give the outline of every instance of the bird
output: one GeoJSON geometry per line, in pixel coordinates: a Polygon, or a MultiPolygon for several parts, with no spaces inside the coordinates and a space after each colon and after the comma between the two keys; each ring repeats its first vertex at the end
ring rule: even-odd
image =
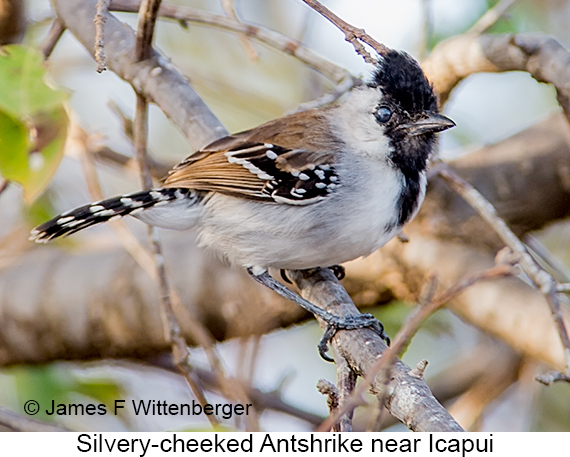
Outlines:
{"type": "Polygon", "coordinates": [[[456,125],[451,119],[439,113],[437,99],[432,86],[416,60],[404,51],[391,50],[380,57],[369,81],[353,88],[340,103],[290,114],[245,131],[218,139],[185,159],[172,169],[160,187],[119,196],[90,204],[65,212],[32,230],[30,240],[42,243],[105,222],[129,215],[151,225],[178,230],[197,228],[201,245],[213,249],[232,264],[244,267],[253,278],[325,320],[328,325],[318,351],[325,360],[329,360],[327,343],[337,330],[370,327],[389,342],[381,323],[369,314],[339,317],[309,302],[272,277],[268,270],[303,270],[321,267],[332,267],[372,253],[401,232],[403,228],[416,214],[425,196],[428,162],[436,148],[436,134],[456,125]]]}

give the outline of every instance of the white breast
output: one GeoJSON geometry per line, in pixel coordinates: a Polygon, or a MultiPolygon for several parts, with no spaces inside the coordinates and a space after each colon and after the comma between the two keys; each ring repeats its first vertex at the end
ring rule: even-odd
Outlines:
{"type": "Polygon", "coordinates": [[[214,193],[207,202],[201,223],[202,227],[200,237],[202,244],[213,248],[226,257],[233,263],[248,267],[253,266],[298,269],[339,264],[370,253],[384,244],[398,232],[393,223],[398,213],[396,208],[402,177],[387,162],[370,160],[360,157],[351,157],[352,163],[349,173],[339,176],[343,186],[326,199],[311,205],[299,206],[251,201],[214,193]],[[393,227],[387,233],[386,227],[393,227]]]}

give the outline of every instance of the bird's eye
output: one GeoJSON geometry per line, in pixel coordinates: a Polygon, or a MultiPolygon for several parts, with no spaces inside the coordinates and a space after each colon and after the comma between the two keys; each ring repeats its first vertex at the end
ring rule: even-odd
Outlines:
{"type": "Polygon", "coordinates": [[[389,121],[392,115],[392,111],[387,107],[386,106],[382,106],[378,108],[374,114],[376,119],[379,123],[385,123],[389,121]]]}

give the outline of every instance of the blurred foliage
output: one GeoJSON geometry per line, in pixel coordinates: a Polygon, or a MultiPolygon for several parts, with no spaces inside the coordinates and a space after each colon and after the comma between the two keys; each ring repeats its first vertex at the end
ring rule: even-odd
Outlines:
{"type": "Polygon", "coordinates": [[[56,170],[62,157],[67,131],[68,119],[63,105],[68,96],[66,92],[50,88],[45,82],[45,70],[41,53],[35,48],[16,45],[10,45],[0,49],[0,116],[0,172],[5,179],[19,183],[24,188],[24,199],[29,203],[36,199],[47,186],[56,170]]]}
{"type": "Polygon", "coordinates": [[[44,192],[29,205],[26,206],[24,214],[26,219],[30,226],[36,226],[52,218],[57,212],[52,203],[51,193],[49,188],[44,192]]]}
{"type": "MultiPolygon", "coordinates": [[[[388,335],[395,336],[403,324],[405,319],[409,317],[416,309],[414,304],[407,303],[399,301],[393,301],[387,305],[374,308],[372,312],[383,324],[388,335]]],[[[448,334],[452,332],[446,313],[437,312],[426,320],[419,330],[435,336],[440,336],[444,334],[448,334]]]]}
{"type": "Polygon", "coordinates": [[[534,410],[536,414],[533,415],[533,429],[537,431],[552,432],[568,432],[570,429],[570,390],[567,383],[560,382],[549,386],[540,386],[538,394],[535,399],[536,408],[534,410]]]}
{"type": "MultiPolygon", "coordinates": [[[[21,409],[27,400],[35,400],[40,404],[40,410],[34,418],[51,422],[57,422],[58,415],[46,415],[46,410],[52,410],[52,401],[56,405],[61,404],[80,403],[84,404],[91,403],[100,403],[106,405],[108,412],[113,411],[115,399],[124,399],[125,395],[121,386],[115,381],[110,379],[98,378],[87,379],[75,376],[67,369],[57,364],[46,366],[40,366],[18,367],[7,370],[8,373],[12,372],[17,388],[17,396],[18,404],[21,409]]],[[[21,413],[25,414],[22,408],[21,413]]]]}
{"type": "MultiPolygon", "coordinates": [[[[487,31],[490,33],[518,33],[536,30],[546,30],[551,12],[548,8],[541,7],[540,2],[528,1],[519,1],[517,5],[509,10],[506,14],[493,24],[493,26],[487,31]]],[[[460,30],[450,30],[446,33],[442,33],[436,30],[430,35],[428,43],[428,49],[432,50],[438,43],[455,35],[464,33],[480,19],[476,17],[468,28],[460,30]]],[[[487,10],[497,5],[502,0],[485,0],[487,10]]]]}

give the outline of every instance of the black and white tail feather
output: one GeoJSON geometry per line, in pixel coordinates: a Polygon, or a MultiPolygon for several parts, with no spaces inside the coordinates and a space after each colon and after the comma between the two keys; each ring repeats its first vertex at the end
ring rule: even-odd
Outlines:
{"type": "Polygon", "coordinates": [[[163,219],[164,224],[157,223],[153,225],[162,225],[174,229],[184,229],[194,224],[184,221],[168,223],[169,218],[151,216],[154,210],[168,205],[170,213],[176,205],[190,208],[201,200],[201,195],[194,190],[182,188],[160,188],[128,194],[93,203],[65,212],[37,227],[31,233],[30,240],[40,243],[46,243],[55,238],[72,234],[85,228],[129,215],[145,221],[154,222],[153,219],[163,219]]]}

